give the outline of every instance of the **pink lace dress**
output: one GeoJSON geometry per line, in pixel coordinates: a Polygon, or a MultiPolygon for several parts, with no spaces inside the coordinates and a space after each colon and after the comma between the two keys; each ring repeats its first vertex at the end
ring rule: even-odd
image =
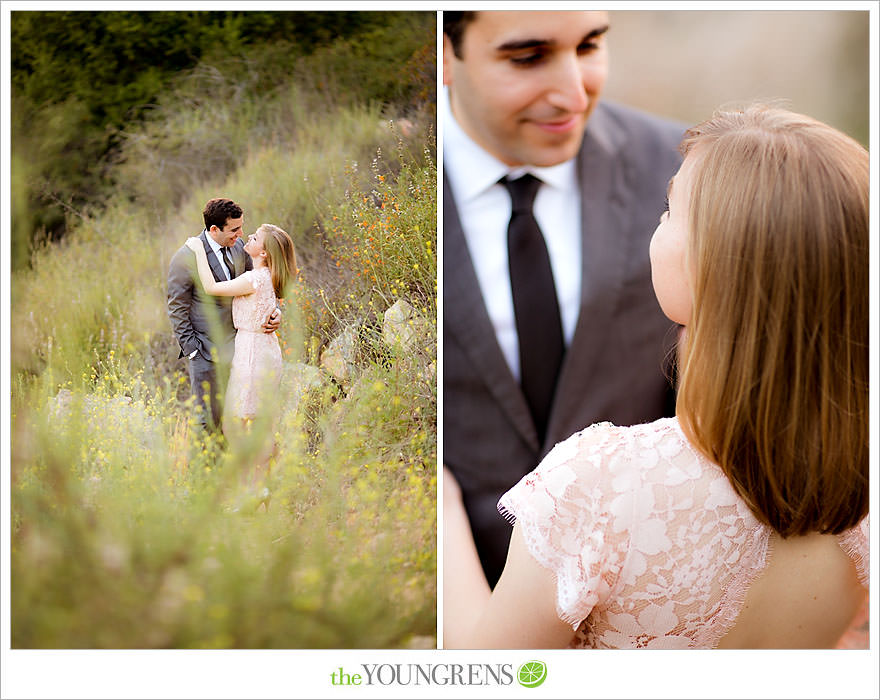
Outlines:
{"type": "MultiPolygon", "coordinates": [[[[519,524],[527,546],[536,561],[556,574],[557,614],[576,631],[572,646],[598,648],[713,648],[734,625],[749,587],[766,565],[770,528],[758,522],[717,465],[706,459],[689,444],[675,418],[623,429],[606,422],[589,427],[555,446],[541,464],[501,498],[498,510],[519,524]]],[[[854,561],[862,584],[868,589],[868,517],[838,538],[842,547],[854,561]]]]}
{"type": "Polygon", "coordinates": [[[225,415],[251,419],[259,413],[264,402],[264,397],[277,388],[281,372],[281,354],[279,342],[275,333],[265,333],[261,327],[263,321],[276,307],[276,299],[269,269],[264,266],[247,272],[241,276],[251,282],[255,290],[253,294],[234,297],[232,304],[233,322],[236,329],[235,346],[225,403],[225,415]]]}

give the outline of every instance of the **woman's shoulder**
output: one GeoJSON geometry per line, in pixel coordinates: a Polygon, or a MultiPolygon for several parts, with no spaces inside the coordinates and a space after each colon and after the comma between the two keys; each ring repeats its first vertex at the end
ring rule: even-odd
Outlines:
{"type": "Polygon", "coordinates": [[[244,272],[240,276],[246,279],[252,283],[255,290],[257,290],[266,285],[271,285],[271,271],[266,267],[258,267],[244,272]]]}
{"type": "Polygon", "coordinates": [[[595,423],[575,433],[555,446],[554,450],[570,443],[585,445],[596,444],[623,444],[647,441],[652,442],[665,437],[683,437],[677,419],[673,417],[659,418],[652,422],[626,426],[620,426],[607,421],[595,423]]]}
{"type": "Polygon", "coordinates": [[[671,535],[687,529],[687,522],[678,527],[680,514],[687,515],[711,488],[694,486],[717,474],[688,444],[674,417],[624,428],[607,422],[592,425],[556,445],[537,468],[501,497],[498,510],[509,519],[517,521],[530,552],[539,563],[557,574],[557,603],[561,619],[576,624],[613,591],[634,551],[655,553],[668,548],[671,535]],[[673,488],[654,488],[660,483],[673,488]]]}
{"type": "MultiPolygon", "coordinates": [[[[704,456],[688,442],[676,418],[664,418],[650,423],[623,427],[608,423],[599,423],[582,430],[556,445],[535,470],[523,479],[518,487],[522,492],[537,491],[549,494],[558,502],[590,500],[595,508],[601,504],[616,510],[636,501],[649,506],[655,517],[666,510],[671,513],[696,508],[706,511],[717,511],[729,506],[746,518],[749,511],[719,467],[704,456]],[[654,499],[654,487],[661,487],[665,495],[662,501],[654,499]]],[[[632,511],[632,518],[643,509],[637,508],[632,511]]]]}
{"type": "Polygon", "coordinates": [[[555,445],[534,470],[523,478],[511,492],[523,493],[541,491],[551,494],[556,500],[573,497],[575,493],[584,494],[593,492],[603,499],[638,487],[658,465],[685,452],[688,458],[694,458],[675,418],[664,418],[651,423],[625,427],[603,422],[589,426],[555,445]]]}
{"type": "Polygon", "coordinates": [[[705,461],[689,443],[683,433],[676,418],[660,418],[654,422],[629,426],[618,426],[608,422],[597,423],[576,433],[556,445],[545,458],[541,465],[569,464],[574,467],[583,466],[595,467],[601,465],[611,473],[624,473],[630,471],[647,472],[662,464],[699,462],[701,467],[705,461]]]}
{"type": "Polygon", "coordinates": [[[869,515],[866,515],[856,526],[841,533],[838,537],[841,546],[854,562],[861,583],[867,588],[869,584],[869,542],[870,538],[869,515]]]}

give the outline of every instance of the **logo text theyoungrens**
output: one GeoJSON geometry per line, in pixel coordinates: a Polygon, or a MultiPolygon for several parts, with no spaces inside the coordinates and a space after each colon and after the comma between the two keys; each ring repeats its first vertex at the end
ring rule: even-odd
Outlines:
{"type": "Polygon", "coordinates": [[[386,664],[360,664],[360,671],[355,672],[347,671],[340,667],[331,673],[331,684],[335,686],[370,685],[412,685],[416,686],[445,685],[510,685],[515,681],[512,664],[386,664]]]}

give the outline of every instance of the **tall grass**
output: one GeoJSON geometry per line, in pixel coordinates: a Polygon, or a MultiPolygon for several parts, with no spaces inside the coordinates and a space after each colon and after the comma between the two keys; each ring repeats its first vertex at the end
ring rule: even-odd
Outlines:
{"type": "Polygon", "coordinates": [[[338,104],[319,114],[281,109],[284,101],[301,94],[303,102],[331,101],[293,81],[261,101],[249,101],[245,90],[233,110],[181,112],[178,107],[194,97],[183,88],[164,99],[164,112],[131,137],[115,175],[126,185],[99,215],[83,212],[65,242],[37,249],[32,267],[13,279],[12,522],[12,647],[389,647],[432,644],[435,627],[436,356],[436,177],[431,106],[410,115],[409,136],[389,123],[388,104],[338,104]],[[255,424],[249,435],[228,442],[195,434],[185,369],[165,314],[165,277],[172,252],[201,229],[200,211],[209,196],[229,196],[244,205],[246,231],[268,221],[292,233],[303,273],[283,307],[284,372],[270,425],[255,424]],[[258,452],[274,445],[268,511],[242,498],[239,480],[258,452]],[[345,328],[356,328],[358,341],[347,379],[332,378],[319,364],[327,345],[345,328]],[[393,342],[382,333],[383,312],[400,299],[412,308],[413,341],[393,342]],[[185,165],[203,155],[220,153],[211,174],[185,165]],[[234,144],[226,161],[221,145],[234,144]]]}

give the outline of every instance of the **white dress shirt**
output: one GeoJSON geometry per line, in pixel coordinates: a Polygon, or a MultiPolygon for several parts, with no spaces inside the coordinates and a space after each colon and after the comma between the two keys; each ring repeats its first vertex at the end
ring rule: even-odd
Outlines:
{"type": "Polygon", "coordinates": [[[457,123],[450,109],[447,88],[439,96],[443,115],[443,166],[452,191],[466,241],[486,307],[502,352],[515,378],[520,380],[519,351],[508,263],[507,233],[512,207],[508,191],[497,182],[504,176],[518,177],[528,172],[542,181],[533,206],[533,213],[545,238],[559,304],[564,341],[568,346],[573,336],[579,313],[581,284],[581,196],[577,178],[575,159],[550,167],[525,167],[511,168],[492,156],[470,138],[457,123]]]}
{"type": "Polygon", "coordinates": [[[224,261],[221,251],[222,246],[214,240],[210,233],[205,230],[204,232],[208,241],[209,245],[221,264],[220,266],[227,281],[231,279],[229,271],[224,261]]]}
{"type": "MultiPolygon", "coordinates": [[[[221,249],[222,246],[215,241],[207,230],[205,228],[203,231],[205,234],[210,247],[220,263],[220,267],[227,280],[231,279],[230,274],[222,256],[221,249]]],[[[188,356],[189,359],[193,359],[199,350],[193,350],[188,356]]]]}

